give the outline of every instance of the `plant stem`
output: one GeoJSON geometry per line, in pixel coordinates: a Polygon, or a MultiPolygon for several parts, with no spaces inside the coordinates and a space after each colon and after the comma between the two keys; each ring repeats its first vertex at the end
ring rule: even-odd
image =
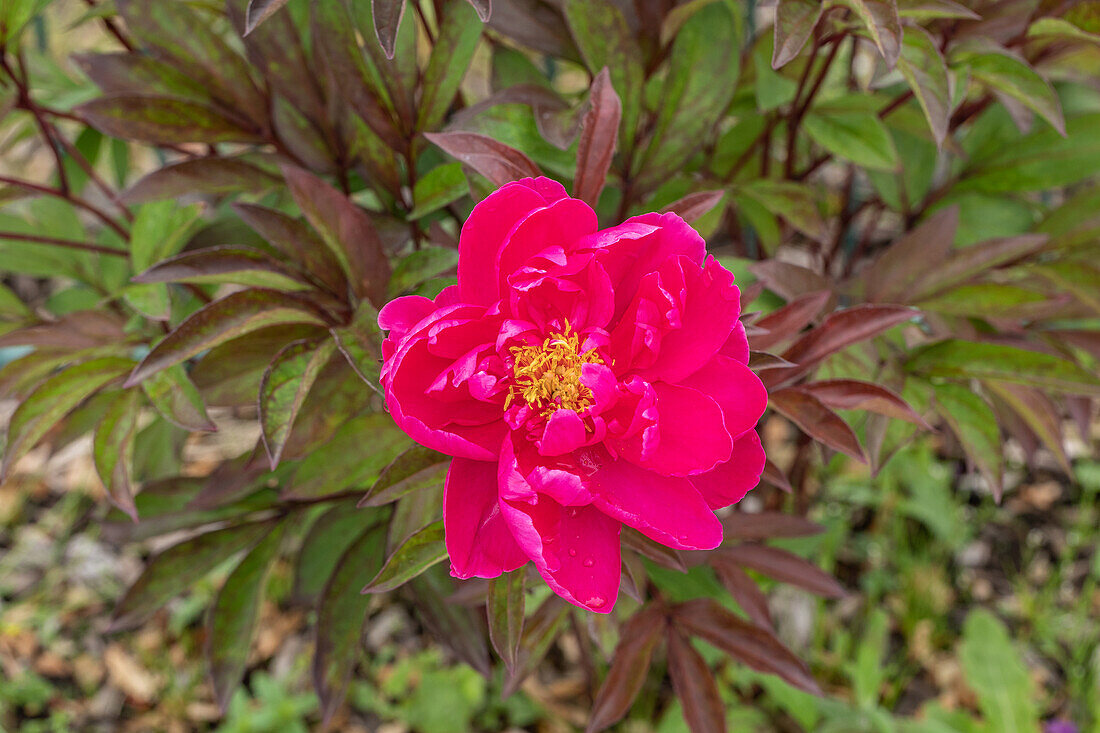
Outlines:
{"type": "Polygon", "coordinates": [[[129,257],[129,253],[125,250],[107,246],[94,244],[78,241],[39,235],[29,234],[7,231],[0,231],[0,240],[6,240],[25,241],[51,245],[123,257],[129,257]]]}

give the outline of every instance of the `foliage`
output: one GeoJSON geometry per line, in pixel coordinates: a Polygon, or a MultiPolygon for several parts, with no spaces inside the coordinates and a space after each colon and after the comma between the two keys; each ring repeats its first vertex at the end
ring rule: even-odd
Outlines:
{"type": "MultiPolygon", "coordinates": [[[[5,275],[55,280],[31,302],[0,288],[0,347],[30,347],[0,371],[0,393],[19,403],[7,427],[4,473],[43,440],[55,447],[92,433],[98,472],[116,508],[104,525],[120,539],[141,540],[186,530],[186,539],[154,557],[115,611],[116,628],[135,625],[220,566],[230,574],[206,618],[216,698],[233,712],[271,566],[286,556],[295,564],[294,596],[318,617],[314,675],[321,713],[329,721],[343,702],[371,607],[357,591],[398,592],[457,657],[490,674],[490,645],[505,664],[503,689],[511,692],[539,666],[556,636],[579,633],[575,612],[514,578],[457,587],[441,567],[441,456],[412,445],[386,415],[379,397],[377,308],[396,294],[434,294],[453,280],[456,234],[474,202],[505,181],[542,172],[572,184],[608,224],[648,210],[677,210],[706,236],[713,253],[740,276],[754,367],[770,390],[769,428],[787,421],[801,431],[790,460],[769,462],[759,495],[767,514],[728,514],[724,547],[689,558],[635,536],[624,537],[624,585],[636,596],[598,636],[602,679],[589,727],[597,730],[621,719],[647,681],[638,670],[666,670],[692,730],[723,728],[719,658],[699,651],[699,639],[745,666],[810,692],[819,690],[807,666],[776,637],[760,575],[833,598],[845,590],[815,566],[771,541],[814,536],[821,527],[782,510],[786,489],[802,514],[814,497],[813,444],[881,467],[918,432],[936,423],[999,499],[1004,485],[1003,432],[1013,435],[1032,456],[1043,447],[1068,471],[1062,416],[1086,426],[1099,389],[1100,313],[1096,271],[1100,100],[1092,84],[1099,65],[1095,3],[778,0],[774,24],[757,27],[752,5],[734,0],[510,2],[320,0],[197,2],[120,0],[75,18],[81,28],[101,27],[109,39],[74,59],[98,92],[38,48],[43,20],[70,9],[66,0],[19,0],[0,8],[0,109],[8,141],[37,140],[52,162],[45,176],[1,175],[0,254],[5,275]],[[180,473],[183,447],[235,413],[258,420],[260,440],[200,478],[180,473]]],[[[915,494],[906,509],[949,542],[956,528],[915,494]]],[[[969,632],[989,636],[992,620],[977,618],[969,632]]]]}

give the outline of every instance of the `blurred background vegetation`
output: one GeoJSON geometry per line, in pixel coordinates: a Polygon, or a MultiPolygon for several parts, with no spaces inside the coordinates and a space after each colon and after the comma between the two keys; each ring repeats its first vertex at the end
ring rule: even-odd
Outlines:
{"type": "MultiPolygon", "coordinates": [[[[1100,424],[1090,403],[1020,413],[1038,420],[1021,429],[1000,392],[997,416],[1020,436],[1000,438],[997,421],[954,422],[933,434],[884,437],[893,459],[871,467],[828,451],[814,463],[809,440],[784,420],[768,420],[764,433],[772,462],[789,470],[793,496],[769,486],[750,494],[743,509],[792,510],[821,525],[822,532],[772,542],[834,574],[845,595],[821,578],[750,576],[765,592],[776,635],[805,661],[826,694],[818,698],[747,668],[701,641],[696,646],[715,674],[730,730],[1100,733],[1100,424]]],[[[952,63],[951,135],[937,159],[937,116],[917,103],[901,78],[888,78],[873,94],[854,80],[872,76],[854,50],[828,78],[834,92],[783,157],[784,122],[806,115],[815,92],[802,97],[836,32],[823,28],[790,69],[772,69],[771,9],[736,3],[746,72],[709,149],[663,162],[684,167],[682,176],[633,176],[621,156],[597,208],[604,217],[655,209],[719,188],[722,204],[696,221],[744,287],[761,282],[751,309],[773,312],[809,288],[752,265],[796,244],[785,264],[819,268],[839,281],[861,272],[849,263],[911,230],[940,208],[958,203],[957,247],[1041,229],[1061,241],[1034,270],[1004,268],[973,289],[925,298],[930,324],[971,338],[1020,335],[1021,323],[1096,329],[1075,307],[1098,308],[1094,221],[1099,141],[1096,78],[1082,84],[1072,73],[1096,68],[1097,5],[1082,2],[1071,27],[1044,25],[1039,39],[1083,37],[1053,86],[1019,71],[952,63]],[[966,98],[966,79],[991,85],[966,98]]],[[[324,715],[311,678],[316,613],[297,599],[295,558],[277,557],[266,581],[243,686],[232,691],[223,717],[204,660],[205,616],[235,564],[227,560],[129,633],[112,633],[110,612],[152,554],[180,539],[171,522],[134,531],[118,510],[108,511],[89,432],[103,413],[93,411],[55,429],[46,445],[24,453],[0,487],[0,728],[16,731],[286,731],[315,729],[324,715]]],[[[102,94],[73,58],[86,52],[119,51],[127,32],[112,2],[12,2],[0,9],[7,75],[0,96],[0,230],[10,235],[0,246],[0,334],[24,327],[32,311],[55,319],[125,301],[128,317],[156,309],[158,296],[127,281],[154,261],[117,261],[94,249],[122,246],[111,225],[133,214],[110,197],[174,161],[217,153],[219,141],[153,143],[104,134],[77,112],[102,94]],[[65,187],[66,196],[34,196],[20,180],[65,187]],[[49,242],[90,243],[84,251],[49,242]]],[[[556,636],[538,670],[509,698],[500,664],[484,677],[430,637],[419,613],[396,594],[364,599],[370,617],[346,700],[332,722],[338,731],[435,732],[584,729],[618,634],[601,618],[571,616],[572,631],[556,636]]],[[[577,143],[554,138],[575,123],[591,79],[571,42],[550,34],[521,53],[512,27],[474,51],[460,90],[468,101],[483,101],[502,86],[545,84],[569,104],[534,94],[471,111],[446,99],[440,114],[521,150],[552,177],[572,178],[577,143]]],[[[420,251],[389,293],[442,288],[453,260],[441,254],[470,202],[493,182],[424,145],[408,158],[427,186],[405,176],[391,192],[379,171],[316,165],[371,211],[392,251],[420,251]]],[[[145,479],[206,476],[252,451],[259,435],[254,409],[211,409],[220,431],[188,434],[160,419],[139,433],[134,472],[145,479]]],[[[188,249],[231,242],[243,229],[221,196],[246,191],[245,200],[287,203],[285,191],[263,198],[265,187],[282,181],[266,149],[239,155],[251,168],[241,179],[174,180],[165,188],[182,204],[147,215],[184,217],[155,236],[185,232],[204,202],[217,208],[213,224],[188,231],[188,249]]],[[[671,732],[688,729],[664,676],[653,674],[618,730],[671,732]]],[[[706,565],[681,573],[651,563],[648,581],[670,602],[710,596],[731,607],[729,592],[706,565]]],[[[0,371],[0,422],[6,422],[41,371],[0,371]]],[[[172,318],[143,324],[154,335],[200,306],[214,290],[173,289],[172,318]]],[[[653,42],[645,72],[660,82],[672,39],[690,16],[682,11],[653,42]]],[[[221,2],[187,3],[234,40],[221,2]]],[[[943,1],[900,3],[950,23],[959,6],[943,1]]],[[[1037,14],[1051,3],[979,3],[1007,14],[1037,14]]],[[[662,85],[654,82],[635,103],[658,119],[662,85]]],[[[27,346],[0,348],[0,366],[29,356],[27,346]]],[[[826,376],[845,377],[864,369],[859,361],[825,368],[826,376]]],[[[898,353],[909,344],[893,336],[879,352],[898,353]]],[[[288,9],[301,24],[309,5],[291,0],[288,9]]],[[[312,162],[308,145],[279,153],[312,162]]],[[[928,401],[918,392],[902,391],[925,414],[928,401]]],[[[1018,33],[993,27],[988,36],[1007,42],[1018,33]]],[[[428,64],[432,43],[421,37],[419,61],[428,64]]],[[[530,592],[527,609],[537,608],[547,590],[530,592]]],[[[876,429],[860,421],[857,431],[865,443],[876,429]]]]}

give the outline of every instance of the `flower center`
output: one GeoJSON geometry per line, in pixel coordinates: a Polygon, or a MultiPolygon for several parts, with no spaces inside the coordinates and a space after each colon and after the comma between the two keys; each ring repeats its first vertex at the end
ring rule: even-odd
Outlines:
{"type": "Polygon", "coordinates": [[[580,378],[583,364],[604,364],[594,348],[581,353],[579,336],[571,331],[570,324],[566,322],[564,331],[550,334],[542,344],[514,346],[510,350],[515,359],[513,367],[514,379],[505,403],[506,410],[516,398],[524,400],[528,405],[541,411],[541,415],[547,418],[558,409],[570,409],[579,413],[592,406],[594,399],[591,389],[581,383],[580,378]]]}

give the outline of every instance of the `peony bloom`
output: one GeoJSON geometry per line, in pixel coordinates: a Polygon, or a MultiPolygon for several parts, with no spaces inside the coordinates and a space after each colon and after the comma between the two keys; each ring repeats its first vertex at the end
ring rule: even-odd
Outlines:
{"type": "Polygon", "coordinates": [[[417,442],[454,457],[445,484],[444,523],[452,574],[458,578],[497,576],[531,561],[556,594],[577,605],[600,613],[612,610],[620,582],[620,529],[624,523],[663,545],[686,550],[712,549],[722,542],[722,527],[712,510],[737,502],[757,484],[766,458],[754,428],[766,405],[766,389],[747,366],[748,344],[739,318],[739,292],[730,273],[707,255],[702,237],[675,214],[647,214],[602,231],[591,208],[550,179],[538,178],[508,183],[477,205],[461,231],[457,283],[432,299],[416,296],[398,298],[382,308],[378,324],[390,333],[383,346],[382,384],[393,419],[417,442]]]}

